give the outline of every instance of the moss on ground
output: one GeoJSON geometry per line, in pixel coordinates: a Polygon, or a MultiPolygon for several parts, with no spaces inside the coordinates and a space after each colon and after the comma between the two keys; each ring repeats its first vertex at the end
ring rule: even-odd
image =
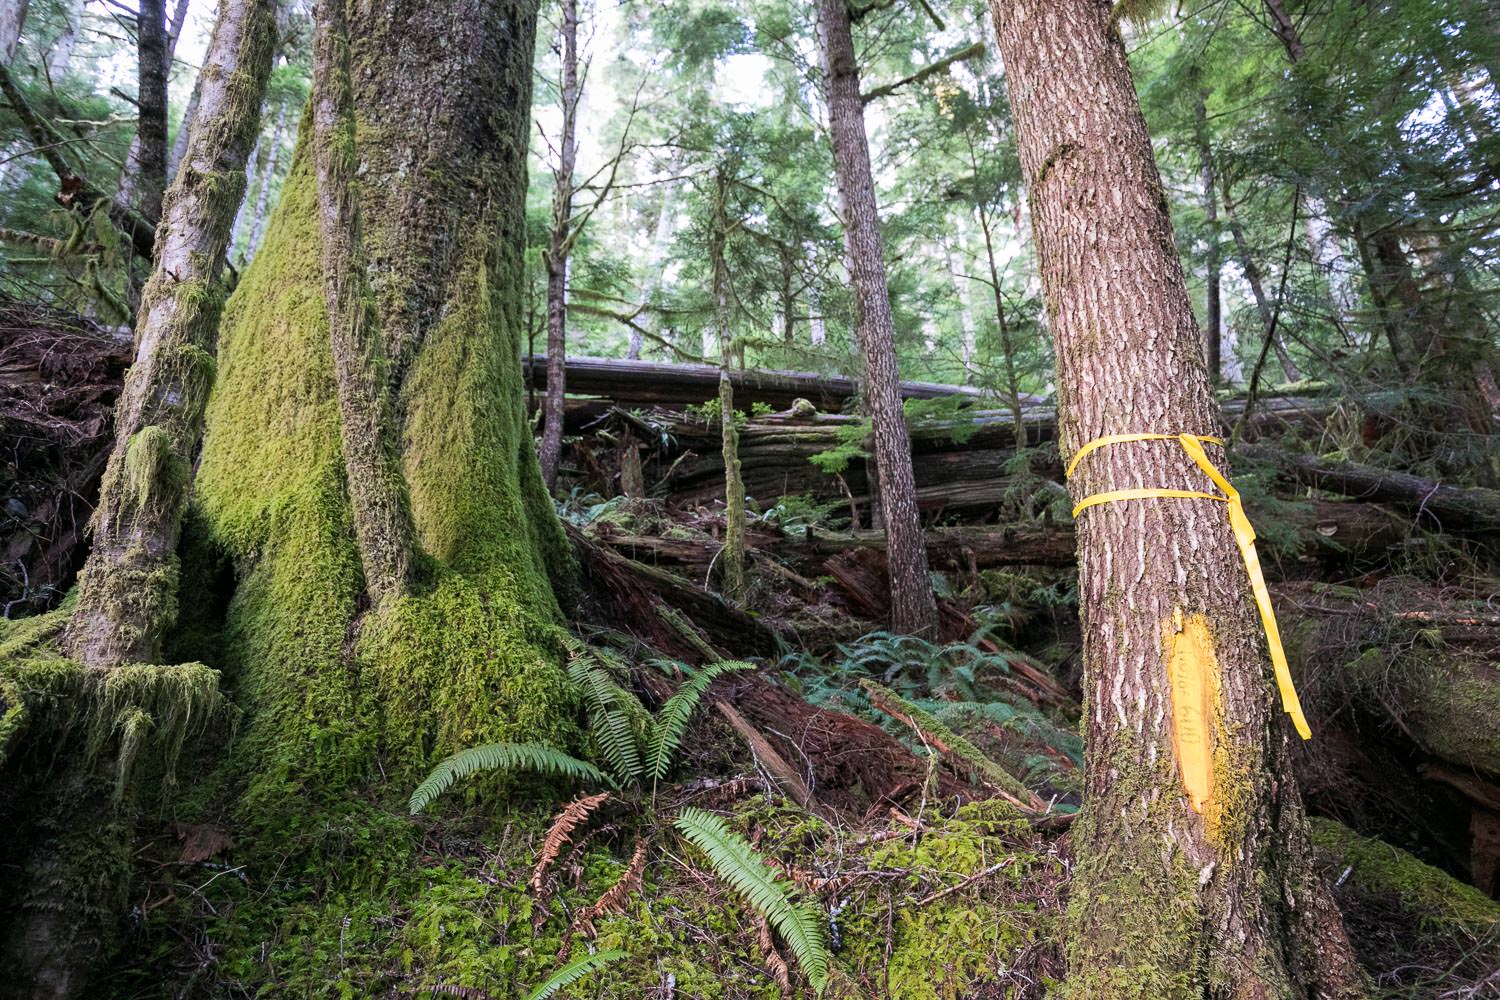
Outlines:
{"type": "MultiPolygon", "coordinates": [[[[177,930],[197,926],[217,957],[201,985],[207,994],[316,997],[435,996],[434,986],[462,987],[490,997],[521,997],[567,959],[598,949],[620,948],[627,956],[592,976],[579,996],[638,999],[670,983],[683,1000],[772,1000],[782,996],[745,902],[710,873],[706,860],[669,830],[637,817],[601,822],[598,837],[556,864],[553,897],[542,907],[526,886],[552,804],[515,802],[498,814],[475,808],[446,820],[412,822],[371,804],[350,808],[322,829],[301,828],[247,873],[238,872],[244,853],[203,867],[236,872],[152,913],[145,941],[160,947],[163,964],[188,963],[177,930]],[[620,878],[639,834],[654,837],[642,889],[628,897],[624,912],[597,920],[597,939],[568,933],[572,916],[620,878]]],[[[1015,997],[1036,996],[1056,976],[1063,863],[1002,803],[978,803],[945,817],[928,812],[919,838],[899,823],[854,836],[779,800],[753,798],[736,807],[728,822],[789,872],[801,896],[820,900],[836,929],[833,981],[825,997],[842,998],[889,996],[910,1000],[953,1000],[1000,983],[1015,997]]],[[[112,996],[130,996],[153,973],[138,967],[112,979],[112,996]]]]}

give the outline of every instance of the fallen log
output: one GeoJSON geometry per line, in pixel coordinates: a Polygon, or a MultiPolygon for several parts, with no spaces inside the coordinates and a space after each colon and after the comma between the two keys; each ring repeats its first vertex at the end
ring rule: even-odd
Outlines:
{"type": "Polygon", "coordinates": [[[1451,531],[1500,532],[1500,491],[1479,488],[1451,486],[1412,475],[1353,463],[1327,460],[1311,454],[1291,453],[1263,447],[1246,447],[1239,450],[1244,456],[1273,465],[1282,474],[1303,485],[1361,500],[1390,504],[1407,511],[1417,520],[1430,522],[1431,527],[1451,531]]]}
{"type": "MultiPolygon", "coordinates": [[[[717,398],[718,366],[668,363],[609,358],[569,357],[567,371],[569,398],[565,410],[568,431],[576,431],[606,415],[613,406],[629,409],[699,405],[717,398]]],[[[833,423],[829,418],[856,419],[841,412],[859,392],[856,378],[807,372],[746,370],[732,373],[736,402],[748,412],[757,402],[788,412],[800,400],[806,400],[820,411],[818,419],[833,423]]],[[[1325,419],[1339,403],[1329,397],[1288,395],[1258,398],[1246,430],[1251,435],[1267,428],[1314,424],[1325,419]]],[[[915,381],[901,382],[902,397],[909,399],[953,398],[972,401],[982,420],[995,423],[1007,436],[1014,417],[1009,410],[999,409],[996,396],[970,387],[915,381]]],[[[1023,417],[1029,426],[1046,427],[1049,440],[1056,415],[1049,399],[1027,394],[1023,399],[1023,417]]],[[[546,356],[522,356],[523,371],[535,405],[546,389],[546,356]]],[[[1237,398],[1223,402],[1225,426],[1233,426],[1244,412],[1246,400],[1237,398]]]]}
{"type": "MultiPolygon", "coordinates": [[[[681,405],[706,402],[717,397],[720,368],[715,365],[669,363],[626,359],[570,356],[567,360],[566,379],[569,393],[607,397],[617,403],[681,405]]],[[[736,404],[748,408],[758,402],[782,409],[790,408],[798,399],[806,399],[822,409],[837,408],[858,393],[858,381],[845,376],[778,370],[743,370],[731,372],[736,404]]],[[[951,397],[994,399],[990,394],[972,387],[913,381],[900,382],[903,398],[916,399],[951,397]]],[[[540,393],[546,391],[546,355],[523,356],[523,371],[530,387],[540,393]]]]}

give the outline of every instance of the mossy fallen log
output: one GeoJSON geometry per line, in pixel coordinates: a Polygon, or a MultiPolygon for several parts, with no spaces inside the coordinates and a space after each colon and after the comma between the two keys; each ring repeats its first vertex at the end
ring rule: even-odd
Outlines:
{"type": "Polygon", "coordinates": [[[1295,453],[1262,447],[1246,447],[1241,454],[1271,464],[1283,475],[1303,485],[1356,499],[1389,504],[1410,513],[1418,523],[1448,531],[1500,532],[1500,491],[1441,483],[1405,473],[1348,462],[1329,460],[1313,454],[1295,453]]]}

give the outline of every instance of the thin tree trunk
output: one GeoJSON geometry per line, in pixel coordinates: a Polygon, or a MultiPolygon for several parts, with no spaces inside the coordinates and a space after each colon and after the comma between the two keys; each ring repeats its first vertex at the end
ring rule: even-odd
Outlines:
{"type": "Polygon", "coordinates": [[[903,415],[894,338],[895,331],[885,273],[885,264],[849,10],[844,0],[818,0],[818,26],[835,169],[864,369],[863,391],[872,422],[882,521],[888,536],[888,564],[892,603],[892,629],[903,633],[932,635],[936,633],[937,615],[915,495],[908,434],[903,415]]]}
{"type": "Polygon", "coordinates": [[[739,362],[740,352],[733,330],[730,281],[725,246],[730,226],[726,208],[728,189],[727,168],[722,166],[716,176],[709,248],[715,309],[715,326],[720,350],[719,395],[721,434],[721,454],[724,466],[725,524],[723,545],[718,557],[721,567],[722,593],[729,602],[742,603],[747,594],[745,538],[746,523],[744,483],[742,477],[731,370],[739,362]]]}
{"type": "Polygon", "coordinates": [[[795,314],[796,302],[793,284],[795,275],[796,255],[792,246],[784,244],[778,247],[780,287],[780,315],[783,346],[792,347],[795,340],[796,319],[795,314]]]}
{"type": "Polygon", "coordinates": [[[1282,0],[1264,0],[1265,8],[1270,20],[1272,31],[1282,43],[1291,62],[1296,63],[1302,62],[1306,56],[1306,50],[1294,21],[1282,0]]]}
{"type": "Polygon", "coordinates": [[[166,43],[166,52],[169,77],[171,62],[175,56],[176,47],[186,20],[189,5],[188,0],[177,0],[172,17],[167,26],[166,43]]]}
{"type": "Polygon", "coordinates": [[[137,108],[138,126],[121,178],[118,195],[119,202],[153,222],[160,218],[167,173],[167,86],[170,57],[164,0],[140,0],[137,18],[138,68],[137,108]]]}
{"type": "Polygon", "coordinates": [[[61,11],[63,22],[62,29],[54,39],[43,59],[48,77],[55,81],[69,74],[84,15],[84,6],[81,0],[66,0],[61,11]]]}
{"type": "Polygon", "coordinates": [[[9,65],[14,63],[20,37],[28,15],[29,0],[0,0],[0,60],[9,65]]]}
{"type": "Polygon", "coordinates": [[[257,182],[257,192],[245,247],[240,259],[242,267],[252,258],[262,239],[271,204],[270,199],[271,189],[276,180],[280,166],[281,150],[287,115],[287,102],[283,100],[277,104],[277,112],[269,139],[269,156],[264,158],[264,164],[257,182]]]}
{"type": "MultiPolygon", "coordinates": [[[[1074,994],[1094,998],[1332,998],[1361,996],[1363,983],[1329,892],[1314,869],[1305,816],[1289,766],[1284,723],[1275,712],[1266,677],[1264,644],[1224,505],[1211,500],[1149,499],[1101,504],[1082,514],[1078,528],[1087,715],[1084,810],[1072,833],[1078,859],[1072,878],[1068,956],[1074,994]]],[[[1051,0],[1043,5],[995,0],[991,6],[1004,59],[1057,353],[1061,445],[1066,456],[1102,435],[1129,432],[1213,433],[1217,412],[1152,150],[1110,4],[1094,0],[1051,0]]],[[[1127,487],[1212,487],[1174,440],[1109,445],[1086,456],[1071,485],[1075,498],[1127,487]]]]}
{"type": "Polygon", "coordinates": [[[1356,293],[1349,276],[1350,267],[1331,224],[1327,205],[1321,199],[1310,196],[1306,199],[1307,218],[1305,228],[1311,256],[1328,285],[1331,319],[1348,346],[1359,346],[1365,338],[1356,330],[1354,316],[1357,306],[1356,293]]]}
{"type": "Polygon", "coordinates": [[[1266,293],[1262,275],[1250,249],[1243,227],[1237,220],[1232,202],[1226,196],[1225,209],[1228,225],[1236,246],[1245,278],[1250,287],[1259,318],[1287,382],[1294,383],[1301,380],[1301,374],[1286,348],[1279,333],[1274,328],[1275,310],[1266,293]]]}
{"type": "Polygon", "coordinates": [[[1201,197],[1205,220],[1207,250],[1205,266],[1205,354],[1211,383],[1217,385],[1222,379],[1222,308],[1221,291],[1222,267],[1218,225],[1218,209],[1214,162],[1209,135],[1206,105],[1208,90],[1199,89],[1195,103],[1195,138],[1199,153],[1201,197]]]}
{"type": "Polygon", "coordinates": [[[544,404],[544,423],[539,455],[544,482],[549,490],[555,486],[561,454],[564,414],[567,337],[567,285],[573,220],[574,174],[576,155],[576,118],[579,100],[577,37],[578,27],[577,0],[562,0],[562,120],[558,162],[555,168],[552,228],[545,260],[547,271],[547,332],[548,385],[544,404]]]}
{"type": "Polygon", "coordinates": [[[196,78],[180,122],[178,130],[168,154],[167,165],[167,173],[169,177],[175,177],[179,165],[186,152],[188,141],[201,99],[202,77],[201,71],[196,78]]]}
{"type": "MultiPolygon", "coordinates": [[[[1367,210],[1354,212],[1349,224],[1378,314],[1386,332],[1394,363],[1401,373],[1410,376],[1421,371],[1434,353],[1441,353],[1440,318],[1425,316],[1425,304],[1413,273],[1410,259],[1401,244],[1399,231],[1391,224],[1371,216],[1367,210]]],[[[1282,0],[1263,0],[1273,31],[1282,43],[1290,63],[1297,65],[1307,58],[1306,46],[1298,28],[1282,0]]]]}
{"type": "Polygon", "coordinates": [[[981,203],[978,207],[978,215],[985,248],[991,287],[993,293],[1006,383],[1005,387],[1012,414],[1018,448],[1025,448],[1028,440],[1016,366],[1014,344],[1006,314],[1006,305],[993,243],[992,229],[988,212],[981,203]]]}
{"type": "Polygon", "coordinates": [[[87,665],[101,668],[159,659],[162,634],[176,618],[177,543],[192,461],[202,429],[203,409],[214,378],[213,347],[223,296],[221,271],[233,218],[244,192],[244,164],[255,135],[270,66],[274,25],[275,0],[224,1],[204,65],[213,71],[204,88],[202,115],[209,127],[197,129],[186,154],[192,167],[171,187],[156,252],[156,266],[145,288],[137,323],[136,356],[116,410],[115,440],[93,520],[94,544],[80,580],[78,604],[65,640],[69,653],[87,665]]]}
{"type": "Polygon", "coordinates": [[[244,253],[240,249],[248,214],[253,203],[248,199],[251,181],[259,177],[264,144],[259,137],[252,151],[246,169],[247,188],[246,192],[247,198],[242,202],[236,215],[229,243],[229,251],[242,267],[244,261],[244,253]]]}
{"type": "Polygon", "coordinates": [[[959,265],[959,259],[954,251],[952,241],[946,240],[943,243],[945,259],[949,272],[959,318],[962,341],[961,356],[964,374],[963,383],[972,386],[974,374],[973,366],[976,347],[976,335],[975,324],[970,305],[969,291],[959,265]]]}
{"type": "Polygon", "coordinates": [[[402,596],[409,591],[415,571],[417,548],[406,483],[400,467],[391,396],[385,380],[390,368],[368,284],[368,258],[364,243],[355,177],[359,162],[343,0],[323,0],[316,19],[312,112],[324,289],[340,415],[341,439],[350,504],[368,594],[376,607],[402,596]]]}
{"type": "MultiPolygon", "coordinates": [[[[672,209],[674,203],[675,185],[669,182],[665,186],[654,232],[651,254],[648,263],[648,278],[643,288],[639,305],[644,309],[659,286],[663,271],[661,263],[671,233],[672,209]]],[[[645,338],[640,330],[632,328],[629,341],[627,357],[632,360],[640,358],[645,338]]],[[[642,320],[652,322],[642,313],[642,320]]]]}

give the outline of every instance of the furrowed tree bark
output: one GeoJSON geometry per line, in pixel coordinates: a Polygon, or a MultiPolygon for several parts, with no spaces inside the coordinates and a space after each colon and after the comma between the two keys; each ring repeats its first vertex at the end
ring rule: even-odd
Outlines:
{"type": "Polygon", "coordinates": [[[573,224],[574,174],[576,159],[576,120],[579,98],[577,39],[578,25],[577,0],[562,0],[562,21],[560,29],[562,45],[562,119],[558,161],[553,171],[554,185],[552,229],[545,261],[547,272],[547,324],[548,382],[544,405],[544,423],[539,455],[544,482],[549,490],[555,486],[561,454],[564,418],[567,334],[567,288],[573,224]]]}
{"type": "Polygon", "coordinates": [[[894,340],[895,332],[885,272],[884,254],[868,146],[849,8],[843,0],[818,0],[818,26],[831,140],[863,363],[863,394],[872,422],[875,460],[878,471],[881,519],[888,536],[888,559],[892,599],[891,624],[894,631],[912,634],[935,634],[938,622],[917,506],[908,435],[903,416],[894,340]]]}
{"type": "Polygon", "coordinates": [[[221,271],[233,218],[244,192],[244,165],[253,142],[270,67],[275,13],[275,0],[224,1],[205,62],[201,119],[190,141],[184,165],[164,204],[155,267],[145,288],[137,322],[136,354],[115,413],[115,440],[93,519],[94,545],[81,577],[78,604],[66,637],[67,652],[88,666],[101,667],[157,660],[163,633],[176,619],[177,543],[189,483],[192,458],[202,432],[204,406],[215,375],[215,334],[223,302],[221,271]]]}
{"type": "Polygon", "coordinates": [[[361,229],[357,188],[358,147],[343,0],[324,0],[319,6],[315,29],[312,109],[324,290],[339,403],[341,436],[348,490],[367,591],[376,606],[405,594],[412,583],[418,551],[406,483],[402,472],[388,380],[391,372],[367,280],[368,260],[361,229]]]}
{"type": "MultiPolygon", "coordinates": [[[[1068,953],[1071,995],[1083,997],[1244,998],[1361,996],[1363,984],[1331,897],[1315,872],[1304,813],[1287,758],[1287,726],[1272,703],[1262,634],[1223,505],[1212,500],[1150,499],[1097,505],[1079,518],[1080,596],[1084,643],[1086,716],[1085,803],[1072,835],[1079,858],[1072,877],[1068,953]],[[1183,789],[1191,765],[1199,788],[1196,810],[1183,789]]],[[[1057,357],[1063,455],[1102,435],[1135,432],[1215,432],[1217,413],[1146,127],[1108,0],[993,0],[992,7],[1014,113],[1057,357]]],[[[1109,445],[1087,456],[1071,484],[1074,498],[1128,487],[1212,488],[1175,441],[1109,445]]]]}

